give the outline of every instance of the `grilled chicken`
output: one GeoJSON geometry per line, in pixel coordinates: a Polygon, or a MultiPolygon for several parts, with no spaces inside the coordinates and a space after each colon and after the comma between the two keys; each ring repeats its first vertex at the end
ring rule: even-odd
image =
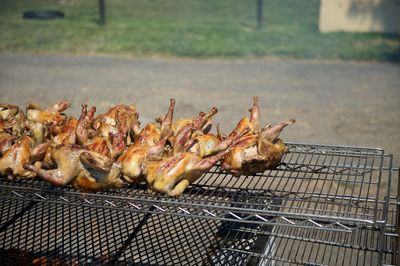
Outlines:
{"type": "Polygon", "coordinates": [[[153,123],[148,124],[139,134],[129,149],[120,156],[117,161],[124,179],[130,183],[137,183],[145,180],[143,175],[146,165],[152,160],[161,160],[162,155],[163,155],[167,139],[172,132],[171,126],[172,126],[173,113],[175,104],[175,100],[171,99],[168,111],[164,117],[156,119],[160,124],[160,129],[153,123]]]}
{"type": "Polygon", "coordinates": [[[24,167],[24,165],[38,161],[43,160],[48,147],[49,147],[49,143],[45,143],[38,145],[34,147],[34,141],[30,137],[26,136],[22,136],[7,151],[5,151],[0,160],[0,174],[4,176],[8,176],[9,179],[22,179],[31,178],[36,175],[30,171],[27,171],[24,167]]]}
{"type": "Polygon", "coordinates": [[[162,192],[174,197],[181,195],[188,186],[195,181],[206,171],[216,164],[230,150],[225,150],[213,156],[205,158],[202,158],[194,153],[186,152],[181,153],[160,161],[153,161],[148,164],[146,171],[146,177],[149,188],[154,191],[162,192]]]}
{"type": "Polygon", "coordinates": [[[260,128],[260,111],[259,107],[258,98],[259,97],[255,96],[253,98],[253,105],[251,109],[249,109],[250,114],[249,118],[245,117],[240,120],[235,129],[231,132],[229,136],[235,136],[246,130],[249,130],[247,134],[254,134],[258,132],[260,128]]]}
{"type": "Polygon", "coordinates": [[[32,102],[28,102],[27,107],[26,115],[28,120],[46,125],[53,126],[58,126],[64,123],[66,116],[60,113],[70,107],[70,103],[67,101],[61,101],[47,108],[43,108],[37,104],[32,102]]]}
{"type": "Polygon", "coordinates": [[[186,143],[185,147],[185,151],[193,153],[203,158],[214,154],[224,150],[228,148],[234,142],[238,140],[242,136],[249,132],[249,129],[245,129],[238,135],[233,135],[226,138],[212,134],[208,133],[209,134],[200,134],[196,135],[193,139],[191,139],[186,143]]]}
{"type": "Polygon", "coordinates": [[[76,129],[78,121],[78,120],[72,117],[70,117],[63,125],[58,128],[58,130],[53,130],[53,134],[54,136],[52,139],[55,145],[59,145],[74,144],[76,143],[76,129]]]}
{"type": "Polygon", "coordinates": [[[13,135],[14,136],[21,136],[25,129],[25,125],[26,117],[22,110],[17,106],[9,104],[0,104],[0,132],[6,132],[13,135]]]}
{"type": "Polygon", "coordinates": [[[137,134],[138,118],[138,114],[134,105],[129,106],[121,104],[116,106],[112,107],[107,113],[99,115],[93,119],[93,129],[97,132],[97,136],[105,138],[109,138],[111,136],[115,136],[122,133],[125,135],[122,136],[129,146],[132,140],[131,138],[135,132],[135,129],[137,134]]]}
{"type": "Polygon", "coordinates": [[[105,113],[95,117],[95,106],[88,110],[86,105],[82,105],[82,113],[79,120],[60,113],[70,106],[65,100],[47,108],[43,108],[34,103],[28,102],[26,116],[17,106],[0,103],[0,175],[7,176],[11,179],[39,177],[57,186],[72,184],[75,188],[85,191],[97,191],[113,187],[120,187],[125,183],[136,183],[146,180],[150,189],[173,196],[180,196],[186,188],[220,160],[222,160],[222,168],[234,175],[252,174],[277,167],[287,150],[286,146],[278,136],[285,127],[296,121],[292,120],[260,128],[260,112],[257,97],[254,96],[250,116],[242,119],[231,133],[226,137],[218,131],[217,135],[211,134],[212,118],[218,112],[214,106],[209,113],[200,112],[196,119],[180,119],[173,124],[175,100],[171,99],[168,113],[156,120],[160,125],[153,123],[148,124],[141,130],[135,106],[119,105],[115,106],[105,113]]]}
{"type": "Polygon", "coordinates": [[[238,142],[240,139],[247,131],[245,131],[239,135],[230,138],[223,142],[224,143],[219,149],[221,150],[215,155],[203,158],[200,155],[193,152],[183,152],[176,154],[171,157],[164,158],[160,161],[153,161],[149,162],[146,168],[146,179],[150,190],[166,193],[171,196],[176,197],[182,194],[187,187],[201,176],[204,172],[208,170],[224,157],[238,142]]]}
{"type": "Polygon", "coordinates": [[[140,122],[137,121],[138,115],[132,108],[124,105],[120,105],[112,108],[107,113],[94,118],[94,114],[97,108],[93,107],[88,111],[87,109],[87,105],[82,105],[82,112],[77,124],[76,133],[77,143],[85,146],[90,150],[94,151],[109,157],[115,159],[123,152],[126,147],[126,144],[131,142],[131,129],[133,134],[133,129],[137,130],[138,124],[140,122]]]}
{"type": "Polygon", "coordinates": [[[213,107],[211,111],[207,114],[200,112],[197,118],[183,125],[175,126],[175,133],[173,137],[172,143],[173,153],[176,154],[183,152],[194,142],[194,138],[198,132],[203,133],[207,133],[211,129],[212,117],[218,112],[217,108],[213,107]]]}
{"type": "Polygon", "coordinates": [[[29,120],[28,119],[25,123],[27,132],[25,133],[28,135],[38,144],[44,143],[48,138],[49,140],[51,135],[50,131],[50,127],[49,126],[42,123],[29,120]]]}
{"type": "Polygon", "coordinates": [[[7,150],[11,148],[14,143],[14,141],[19,137],[15,136],[11,135],[12,134],[2,132],[1,134],[0,132],[0,156],[6,152],[7,150]]]}
{"type": "Polygon", "coordinates": [[[70,107],[70,103],[66,101],[61,101],[47,108],[43,108],[37,104],[32,102],[28,102],[26,114],[27,120],[26,122],[27,134],[35,140],[36,144],[40,144],[45,142],[46,140],[50,138],[52,132],[59,130],[58,128],[63,125],[67,118],[64,114],[60,113],[70,107]]]}
{"type": "Polygon", "coordinates": [[[70,144],[54,148],[51,153],[51,159],[58,168],[47,170],[41,169],[33,165],[26,164],[25,168],[36,174],[40,177],[56,186],[64,186],[68,184],[72,184],[76,188],[83,191],[95,192],[112,187],[120,187],[123,183],[112,171],[112,161],[107,157],[78,145],[70,144]]]}
{"type": "Polygon", "coordinates": [[[229,136],[234,136],[245,130],[245,128],[249,128],[251,130],[242,137],[238,144],[227,154],[225,156],[222,164],[222,168],[234,175],[238,176],[242,174],[252,174],[264,171],[268,169],[273,169],[278,166],[283,156],[287,151],[287,147],[278,137],[282,130],[287,126],[294,123],[294,119],[284,122],[279,123],[273,126],[267,125],[265,128],[259,129],[259,109],[257,97],[253,97],[254,103],[252,109],[250,109],[250,118],[243,118],[229,136]]]}

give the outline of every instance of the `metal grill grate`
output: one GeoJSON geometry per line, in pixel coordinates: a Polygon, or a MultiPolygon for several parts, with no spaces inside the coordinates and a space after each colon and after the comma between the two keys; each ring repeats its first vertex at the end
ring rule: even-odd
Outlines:
{"type": "Polygon", "coordinates": [[[267,171],[260,175],[236,177],[220,172],[218,167],[213,168],[195,183],[178,199],[147,192],[144,184],[92,194],[82,193],[70,187],[56,188],[38,180],[12,182],[2,179],[0,183],[1,226],[0,231],[1,258],[5,260],[14,254],[23,254],[22,258],[50,263],[83,264],[93,265],[123,262],[151,265],[198,264],[222,265],[231,264],[239,265],[260,263],[260,265],[303,264],[331,265],[340,264],[362,265],[366,262],[390,263],[395,259],[396,243],[396,198],[389,198],[392,170],[392,157],[377,149],[289,143],[290,153],[286,155],[277,170],[267,171]],[[344,261],[337,261],[338,256],[344,261]]]}

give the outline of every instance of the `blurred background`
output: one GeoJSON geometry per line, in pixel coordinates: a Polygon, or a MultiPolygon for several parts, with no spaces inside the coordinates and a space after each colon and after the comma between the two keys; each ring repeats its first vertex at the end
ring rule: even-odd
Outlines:
{"type": "Polygon", "coordinates": [[[5,51],[23,51],[41,53],[63,53],[84,55],[97,54],[113,54],[137,56],[152,56],[156,55],[204,58],[216,57],[229,58],[237,58],[274,57],[296,59],[331,59],[389,61],[400,61],[400,44],[399,35],[389,33],[399,32],[399,2],[395,0],[340,0],[334,1],[306,0],[253,0],[249,1],[229,0],[132,0],[126,1],[122,0],[104,1],[105,5],[104,9],[106,26],[100,28],[99,1],[59,0],[36,1],[20,0],[2,0],[1,5],[1,34],[0,50],[5,51]],[[65,13],[64,19],[51,21],[31,20],[22,20],[22,13],[27,10],[58,10],[65,13]],[[360,31],[365,33],[352,33],[348,31],[360,31]],[[258,14],[262,16],[261,21],[258,14]]]}
{"type": "Polygon", "coordinates": [[[151,121],[166,111],[169,97],[177,98],[176,117],[193,117],[200,111],[208,111],[213,105],[220,109],[215,121],[228,133],[242,116],[247,116],[253,94],[259,96],[263,123],[273,123],[296,117],[297,123],[286,130],[283,138],[288,141],[376,147],[395,154],[395,163],[400,163],[400,95],[399,80],[400,43],[399,0],[255,0],[249,1],[227,0],[117,0],[109,1],[49,0],[45,1],[3,0],[0,4],[0,79],[1,101],[24,106],[29,99],[48,105],[60,99],[70,100],[73,106],[66,112],[78,117],[81,103],[96,105],[99,113],[117,103],[136,103],[143,123],[151,121]],[[57,10],[65,13],[61,19],[24,19],[22,13],[31,10],[57,10]],[[103,1],[104,7],[101,13],[100,6],[103,1]]]}

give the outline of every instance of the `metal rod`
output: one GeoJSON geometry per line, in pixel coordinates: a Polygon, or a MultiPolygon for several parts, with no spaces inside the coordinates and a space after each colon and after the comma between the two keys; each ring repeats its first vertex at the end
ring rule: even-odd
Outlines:
{"type": "Polygon", "coordinates": [[[257,0],[257,29],[260,30],[262,26],[263,16],[263,12],[264,0],[257,0]]]}
{"type": "Polygon", "coordinates": [[[28,205],[23,208],[9,220],[3,224],[0,228],[0,232],[3,232],[19,218],[26,212],[31,209],[34,205],[38,203],[39,202],[31,201],[28,205]]]}
{"type": "Polygon", "coordinates": [[[105,1],[103,0],[99,0],[99,25],[105,25],[106,23],[105,5],[105,1]]]}
{"type": "MultiPolygon", "coordinates": [[[[110,264],[113,264],[117,262],[119,257],[123,254],[126,249],[131,243],[132,241],[137,235],[141,229],[147,222],[147,221],[151,216],[153,214],[149,213],[146,213],[144,217],[140,220],[139,224],[135,227],[133,231],[118,250],[111,261],[110,260],[110,264]]],[[[153,206],[151,209],[154,208],[153,206]]]]}

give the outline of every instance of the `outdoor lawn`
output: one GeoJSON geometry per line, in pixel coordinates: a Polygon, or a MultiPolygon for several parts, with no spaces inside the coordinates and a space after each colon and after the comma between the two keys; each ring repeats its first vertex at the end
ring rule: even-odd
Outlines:
{"type": "Polygon", "coordinates": [[[318,30],[319,0],[265,0],[263,29],[256,30],[256,0],[247,1],[231,0],[118,0],[106,1],[107,24],[103,27],[98,25],[98,1],[66,0],[42,1],[2,0],[0,4],[0,52],[59,53],[84,55],[101,54],[115,54],[137,56],[164,56],[242,58],[276,57],[293,58],[400,61],[400,35],[380,34],[363,34],[341,33],[321,34],[318,30]],[[23,11],[31,9],[56,9],[65,12],[65,19],[43,21],[22,19],[23,11]]]}

